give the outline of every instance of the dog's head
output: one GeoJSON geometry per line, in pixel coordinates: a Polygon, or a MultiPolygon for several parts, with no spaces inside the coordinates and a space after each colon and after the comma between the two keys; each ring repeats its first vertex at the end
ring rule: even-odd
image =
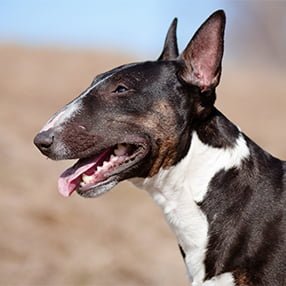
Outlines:
{"type": "Polygon", "coordinates": [[[163,51],[158,60],[126,65],[117,68],[97,76],[87,90],[53,116],[33,140],[42,153],[52,159],[58,160],[65,159],[80,159],[77,163],[62,174],[59,180],[59,190],[66,197],[76,190],[81,196],[92,197],[97,196],[109,190],[119,182],[128,178],[153,176],[162,168],[167,168],[179,162],[186,154],[190,144],[192,131],[198,123],[206,118],[212,111],[215,98],[215,88],[219,83],[223,50],[223,38],[225,22],[224,11],[218,11],[209,17],[196,33],[181,55],[178,54],[176,35],[176,19],[172,22],[167,35],[163,51]]]}

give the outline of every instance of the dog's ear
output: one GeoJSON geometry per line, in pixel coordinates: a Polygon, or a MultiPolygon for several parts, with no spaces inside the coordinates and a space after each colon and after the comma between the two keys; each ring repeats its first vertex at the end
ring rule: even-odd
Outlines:
{"type": "Polygon", "coordinates": [[[218,10],[211,15],[201,26],[195,34],[179,58],[179,60],[183,61],[183,67],[179,74],[185,82],[199,87],[202,92],[215,88],[219,83],[221,72],[221,63],[223,54],[224,42],[225,14],[223,10],[218,10]]]}
{"type": "Polygon", "coordinates": [[[178,56],[179,55],[178,50],[177,40],[176,33],[177,21],[177,17],[176,19],[175,17],[170,26],[166,36],[163,50],[159,58],[158,59],[159,61],[166,60],[175,60],[178,56]]]}

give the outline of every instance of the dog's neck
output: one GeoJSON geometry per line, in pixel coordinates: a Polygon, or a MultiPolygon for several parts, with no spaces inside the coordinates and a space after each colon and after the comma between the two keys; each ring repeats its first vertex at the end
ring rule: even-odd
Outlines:
{"type": "Polygon", "coordinates": [[[161,169],[157,175],[140,181],[140,185],[151,194],[158,192],[166,196],[167,201],[172,200],[172,197],[178,195],[184,191],[188,192],[195,203],[200,203],[203,199],[207,191],[210,182],[216,173],[222,170],[227,170],[231,168],[239,168],[242,161],[250,155],[249,149],[244,136],[234,124],[217,111],[215,111],[213,116],[191,132],[191,136],[188,151],[185,157],[174,166],[167,169],[161,169]],[[167,193],[170,189],[170,199],[167,193]]]}
{"type": "Polygon", "coordinates": [[[206,214],[202,212],[198,204],[202,202],[208,190],[208,186],[215,174],[222,170],[227,170],[231,168],[239,168],[243,160],[249,156],[249,149],[242,133],[230,122],[222,114],[216,113],[211,119],[206,121],[205,126],[200,125],[198,129],[192,131],[189,149],[187,154],[180,162],[168,169],[162,170],[155,176],[141,181],[137,181],[136,185],[148,191],[154,200],[162,209],[167,221],[176,235],[178,242],[182,248],[186,256],[186,263],[191,280],[199,285],[203,280],[205,276],[205,267],[204,263],[206,250],[208,241],[208,223],[206,214]],[[214,137],[207,138],[213,134],[214,137]],[[209,139],[209,144],[205,141],[209,139]]]}

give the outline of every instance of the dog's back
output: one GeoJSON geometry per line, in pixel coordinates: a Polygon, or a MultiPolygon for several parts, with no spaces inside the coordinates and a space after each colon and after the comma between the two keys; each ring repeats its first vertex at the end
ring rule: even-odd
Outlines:
{"type": "Polygon", "coordinates": [[[207,214],[208,221],[214,222],[209,225],[207,253],[205,262],[207,277],[210,278],[226,272],[233,272],[237,281],[242,281],[240,285],[286,285],[286,163],[275,158],[263,150],[243,134],[250,154],[241,162],[240,167],[219,170],[209,183],[208,190],[204,199],[200,204],[201,209],[207,214]]]}

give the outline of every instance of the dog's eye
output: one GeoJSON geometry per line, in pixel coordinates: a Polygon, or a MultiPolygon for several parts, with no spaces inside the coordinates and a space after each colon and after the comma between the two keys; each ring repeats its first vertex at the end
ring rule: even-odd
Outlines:
{"type": "Polygon", "coordinates": [[[122,93],[128,91],[127,87],[123,86],[124,85],[121,85],[117,86],[117,88],[112,92],[117,93],[122,93]]]}

